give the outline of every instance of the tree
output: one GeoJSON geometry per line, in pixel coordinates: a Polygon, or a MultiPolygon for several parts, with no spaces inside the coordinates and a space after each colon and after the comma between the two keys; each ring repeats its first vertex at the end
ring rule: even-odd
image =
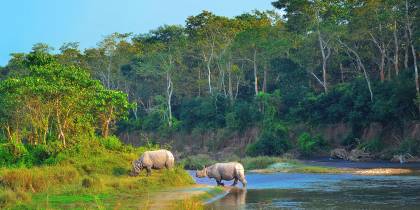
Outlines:
{"type": "Polygon", "coordinates": [[[47,144],[49,136],[53,142],[55,136],[61,142],[64,147],[73,142],[78,136],[88,134],[93,132],[97,119],[96,114],[102,120],[101,116],[107,116],[107,119],[115,120],[124,115],[128,106],[128,102],[124,94],[115,91],[105,91],[104,87],[96,80],[91,79],[89,74],[86,70],[70,65],[65,65],[57,63],[51,55],[44,51],[34,51],[25,58],[27,62],[29,69],[28,75],[20,77],[12,77],[0,82],[0,89],[2,109],[1,126],[6,131],[9,141],[20,142],[25,139],[31,144],[47,144]],[[104,101],[100,107],[95,101],[104,101]]]}
{"type": "Polygon", "coordinates": [[[167,116],[168,126],[172,127],[173,122],[172,105],[172,99],[174,88],[173,77],[180,68],[182,64],[182,51],[185,45],[185,40],[186,36],[182,27],[173,25],[175,26],[167,26],[161,27],[144,36],[144,43],[145,43],[149,53],[143,57],[143,60],[137,64],[139,73],[145,75],[155,75],[161,77],[165,77],[167,108],[167,116]]]}

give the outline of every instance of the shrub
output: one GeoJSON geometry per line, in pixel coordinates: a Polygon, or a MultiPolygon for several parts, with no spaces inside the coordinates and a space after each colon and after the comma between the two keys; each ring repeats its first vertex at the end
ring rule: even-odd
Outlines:
{"type": "Polygon", "coordinates": [[[101,139],[100,141],[103,146],[107,149],[112,150],[119,150],[121,149],[123,145],[119,139],[115,136],[109,136],[109,137],[101,139]]]}
{"type": "Polygon", "coordinates": [[[382,142],[381,142],[379,138],[375,138],[375,139],[367,141],[364,143],[359,145],[359,148],[374,153],[382,151],[382,150],[384,146],[382,142]]]}
{"type": "Polygon", "coordinates": [[[400,144],[399,151],[397,152],[402,153],[408,153],[412,155],[416,156],[420,155],[420,140],[410,139],[406,139],[400,144]]]}
{"type": "Polygon", "coordinates": [[[326,144],[322,137],[318,135],[314,137],[312,137],[309,133],[305,132],[299,136],[298,139],[297,143],[299,151],[300,151],[305,155],[311,155],[318,151],[324,147],[326,146],[326,144]]]}
{"type": "Polygon", "coordinates": [[[246,149],[246,154],[252,156],[279,156],[286,152],[286,151],[290,149],[290,144],[287,139],[287,129],[285,125],[281,123],[273,123],[264,129],[260,136],[256,142],[248,145],[246,149]]]}

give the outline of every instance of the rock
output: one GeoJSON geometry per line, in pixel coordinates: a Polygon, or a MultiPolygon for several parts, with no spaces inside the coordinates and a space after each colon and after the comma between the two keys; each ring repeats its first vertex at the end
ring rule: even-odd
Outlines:
{"type": "Polygon", "coordinates": [[[394,162],[398,162],[402,164],[405,163],[416,162],[420,162],[420,158],[415,156],[413,156],[407,153],[407,154],[402,155],[404,154],[394,155],[393,158],[389,161],[394,162]]]}
{"type": "Polygon", "coordinates": [[[349,160],[352,161],[367,161],[372,160],[372,155],[369,153],[359,149],[354,149],[350,152],[349,156],[349,160]]]}
{"type": "Polygon", "coordinates": [[[394,162],[404,163],[405,161],[405,159],[404,155],[394,155],[392,159],[389,161],[394,162]]]}
{"type": "Polygon", "coordinates": [[[349,159],[349,154],[345,149],[339,148],[335,148],[337,149],[333,149],[330,153],[330,156],[331,158],[347,160],[349,159]]]}

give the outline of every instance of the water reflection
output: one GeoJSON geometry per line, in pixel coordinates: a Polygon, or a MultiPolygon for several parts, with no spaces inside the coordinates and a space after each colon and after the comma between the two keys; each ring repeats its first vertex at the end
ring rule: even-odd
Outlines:
{"type": "Polygon", "coordinates": [[[247,190],[241,188],[233,187],[226,196],[212,203],[208,206],[208,209],[218,209],[222,210],[239,209],[245,209],[247,190]]]}
{"type": "Polygon", "coordinates": [[[420,203],[420,176],[363,176],[344,174],[289,174],[279,173],[270,175],[258,174],[246,174],[250,184],[248,190],[244,190],[240,188],[234,188],[226,196],[207,205],[207,209],[219,210],[232,209],[324,209],[387,209],[419,209],[420,203]]]}

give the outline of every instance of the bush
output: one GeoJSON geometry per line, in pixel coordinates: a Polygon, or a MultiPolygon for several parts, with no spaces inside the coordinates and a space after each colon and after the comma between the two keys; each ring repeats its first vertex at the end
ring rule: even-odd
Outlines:
{"type": "Polygon", "coordinates": [[[408,153],[414,156],[419,156],[420,154],[420,140],[410,139],[405,139],[400,145],[399,150],[398,148],[400,154],[408,153]]]}
{"type": "Polygon", "coordinates": [[[115,136],[109,136],[109,137],[101,139],[100,141],[101,143],[106,149],[113,150],[117,151],[121,149],[123,145],[119,139],[115,136]]]}
{"type": "Polygon", "coordinates": [[[372,140],[367,141],[364,143],[359,145],[359,148],[370,152],[373,153],[381,152],[383,150],[384,146],[384,144],[379,140],[381,139],[377,138],[372,140]]]}
{"type": "Polygon", "coordinates": [[[237,101],[233,106],[232,111],[226,114],[225,117],[226,125],[229,129],[242,131],[248,127],[252,126],[255,122],[259,120],[259,113],[257,109],[256,110],[257,105],[256,104],[239,101],[237,101]]]}
{"type": "Polygon", "coordinates": [[[285,125],[281,123],[274,123],[264,129],[262,133],[256,142],[248,145],[246,149],[246,154],[250,156],[279,156],[289,150],[291,146],[287,138],[287,129],[285,125]]]}
{"type": "Polygon", "coordinates": [[[325,141],[323,140],[321,136],[318,135],[314,137],[312,137],[309,133],[305,132],[299,136],[298,139],[297,143],[299,151],[303,153],[302,154],[307,156],[310,155],[311,155],[325,147],[326,145],[325,141]]]}

